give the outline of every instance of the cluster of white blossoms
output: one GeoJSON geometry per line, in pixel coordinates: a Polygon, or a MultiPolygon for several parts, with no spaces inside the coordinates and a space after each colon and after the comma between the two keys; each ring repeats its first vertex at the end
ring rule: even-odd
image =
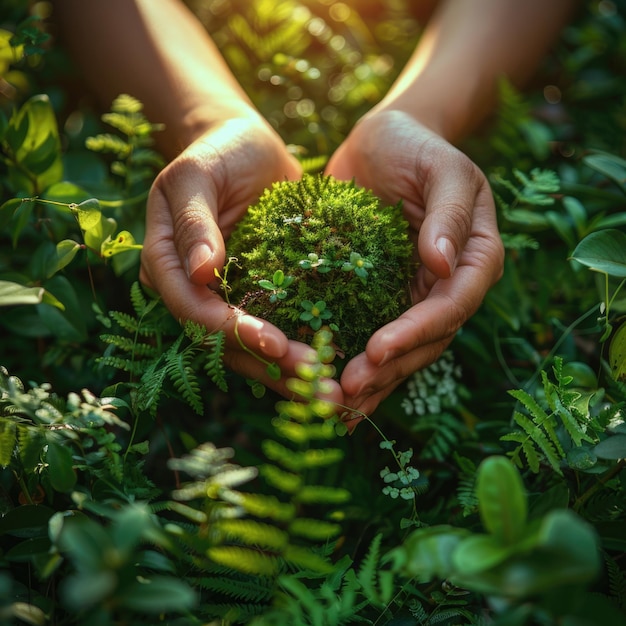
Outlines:
{"type": "Polygon", "coordinates": [[[407,415],[423,415],[440,413],[444,409],[454,408],[458,403],[458,382],[461,376],[461,366],[455,363],[452,351],[448,350],[443,353],[438,360],[427,367],[414,373],[407,382],[407,396],[403,400],[401,405],[407,415]]]}

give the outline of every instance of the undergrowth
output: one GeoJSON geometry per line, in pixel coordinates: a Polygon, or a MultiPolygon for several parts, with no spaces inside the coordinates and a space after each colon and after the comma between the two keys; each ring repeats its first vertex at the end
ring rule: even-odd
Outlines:
{"type": "MultiPolygon", "coordinates": [[[[224,334],[174,320],[161,301],[137,283],[146,197],[162,161],[151,145],[159,120],[149,121],[132,95],[121,95],[102,118],[83,108],[65,114],[60,106],[67,65],[47,34],[46,24],[20,2],[10,3],[0,31],[0,574],[0,624],[182,625],[228,624],[336,626],[342,624],[526,626],[568,624],[621,626],[626,618],[625,522],[626,278],[624,102],[624,3],[586,2],[526,95],[502,81],[499,110],[492,124],[464,148],[490,177],[506,254],[504,276],[437,362],[413,374],[348,436],[347,410],[319,399],[338,359],[324,298],[296,301],[298,326],[305,326],[316,353],[286,385],[299,400],[278,398],[223,368],[224,334]]],[[[272,2],[208,2],[220,46],[257,104],[311,171],[318,170],[358,117],[389,85],[420,30],[407,2],[382,2],[380,10],[347,2],[272,2]],[[302,25],[307,33],[288,51],[283,46],[302,25]],[[338,9],[347,19],[341,23],[331,17],[338,9]]],[[[283,265],[256,277],[256,289],[278,308],[294,288],[291,268],[283,265]]],[[[338,271],[366,292],[379,262],[356,248],[343,256],[338,271]]],[[[327,258],[315,248],[295,260],[301,270],[324,275],[327,258]]]]}

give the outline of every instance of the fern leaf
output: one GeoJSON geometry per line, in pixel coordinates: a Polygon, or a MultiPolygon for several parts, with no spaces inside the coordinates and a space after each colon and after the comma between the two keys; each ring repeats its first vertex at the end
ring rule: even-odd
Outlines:
{"type": "Polygon", "coordinates": [[[117,348],[123,351],[131,354],[135,357],[143,357],[145,356],[154,358],[158,356],[159,352],[157,347],[153,345],[141,342],[137,342],[134,338],[124,337],[114,334],[101,334],[100,339],[106,344],[115,346],[117,348]]]}
{"type": "Polygon", "coordinates": [[[548,420],[548,415],[544,410],[537,402],[534,397],[525,391],[521,390],[509,390],[508,393],[522,404],[529,412],[532,415],[535,422],[548,420]]]}
{"type": "Polygon", "coordinates": [[[228,388],[226,381],[226,374],[223,359],[225,348],[226,335],[224,331],[219,331],[209,335],[205,338],[206,354],[205,359],[204,370],[212,381],[221,391],[226,392],[228,388]]]}
{"type": "Polygon", "coordinates": [[[308,539],[312,541],[326,541],[338,535],[341,531],[341,526],[335,523],[309,518],[298,517],[291,522],[288,528],[289,534],[308,539]]]}
{"type": "Polygon", "coordinates": [[[361,564],[358,571],[357,578],[361,586],[365,597],[373,604],[378,605],[381,601],[376,588],[376,574],[378,570],[380,562],[380,550],[382,539],[382,534],[380,533],[375,536],[370,545],[366,555],[361,564]]]}
{"type": "Polygon", "coordinates": [[[330,573],[333,569],[331,563],[325,558],[306,547],[289,544],[282,554],[285,561],[290,564],[313,573],[330,573]]]}
{"type": "Polygon", "coordinates": [[[230,503],[240,506],[244,509],[251,515],[263,518],[269,518],[279,522],[287,522],[292,520],[295,514],[295,506],[290,503],[286,503],[282,502],[275,497],[261,494],[250,494],[238,492],[228,492],[222,495],[230,503]]]}
{"type": "Polygon", "coordinates": [[[190,361],[192,355],[190,351],[177,352],[171,348],[165,353],[166,371],[176,390],[196,413],[201,416],[204,412],[204,407],[201,399],[199,382],[196,374],[190,365],[190,361]]]}
{"type": "Polygon", "coordinates": [[[343,504],[350,500],[351,495],[349,491],[345,489],[330,486],[316,485],[305,485],[300,489],[296,495],[295,501],[299,503],[308,504],[343,504]]]}
{"type": "Polygon", "coordinates": [[[283,492],[283,493],[292,494],[296,493],[302,487],[302,478],[300,475],[285,471],[273,465],[266,464],[260,467],[260,473],[270,485],[283,492]]]}
{"type": "MultiPolygon", "coordinates": [[[[533,445],[539,449],[555,471],[561,476],[560,459],[551,441],[542,429],[529,418],[516,410],[513,417],[515,421],[522,430],[524,434],[512,433],[501,438],[503,440],[511,440],[520,442],[525,455],[533,472],[537,473],[539,468],[536,457],[536,453],[532,448],[533,445]]],[[[519,451],[516,451],[516,455],[519,459],[519,451]]]]}
{"type": "Polygon", "coordinates": [[[138,317],[142,316],[146,310],[147,302],[139,283],[136,280],[131,286],[130,293],[130,297],[131,303],[135,312],[138,317]]]}
{"type": "Polygon", "coordinates": [[[146,362],[144,361],[136,360],[114,356],[106,355],[108,356],[98,357],[96,360],[99,364],[111,367],[118,370],[127,372],[136,377],[145,371],[146,362]]]}
{"type": "Polygon", "coordinates": [[[288,544],[288,537],[287,533],[271,525],[253,520],[247,519],[228,519],[219,521],[214,528],[227,539],[232,540],[236,540],[249,546],[259,546],[265,548],[276,550],[282,550],[288,544]]]}
{"type": "Polygon", "coordinates": [[[280,562],[277,557],[254,550],[246,547],[236,546],[212,546],[207,551],[207,555],[210,559],[219,564],[224,565],[233,570],[248,574],[260,576],[275,576],[278,572],[280,568],[280,562]]]}
{"type": "Polygon", "coordinates": [[[619,567],[617,562],[607,554],[605,554],[606,569],[607,571],[609,582],[610,595],[614,602],[622,609],[626,608],[626,575],[619,567]]]}
{"type": "Polygon", "coordinates": [[[163,386],[167,375],[167,370],[161,363],[161,359],[149,363],[141,378],[141,385],[137,391],[136,402],[140,410],[149,410],[152,415],[156,414],[156,409],[159,398],[163,390],[163,386]]]}
{"type": "Polygon", "coordinates": [[[193,581],[195,585],[202,589],[219,593],[232,599],[237,602],[253,603],[257,604],[268,602],[271,598],[272,592],[271,579],[260,577],[246,577],[240,576],[235,578],[231,576],[209,577],[204,577],[193,581]]]}

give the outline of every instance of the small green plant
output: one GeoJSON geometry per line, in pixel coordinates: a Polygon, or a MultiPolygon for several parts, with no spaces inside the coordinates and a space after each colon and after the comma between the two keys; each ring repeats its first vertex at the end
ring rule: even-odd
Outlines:
{"type": "Polygon", "coordinates": [[[370,192],[354,184],[319,175],[305,174],[301,181],[277,183],[263,194],[257,205],[251,207],[232,235],[228,247],[229,256],[238,258],[238,266],[231,270],[229,301],[275,324],[291,338],[310,342],[312,334],[331,320],[335,344],[349,358],[363,351],[368,339],[377,328],[394,319],[410,305],[411,246],[408,236],[408,226],[403,217],[400,205],[386,207],[370,192]]]}

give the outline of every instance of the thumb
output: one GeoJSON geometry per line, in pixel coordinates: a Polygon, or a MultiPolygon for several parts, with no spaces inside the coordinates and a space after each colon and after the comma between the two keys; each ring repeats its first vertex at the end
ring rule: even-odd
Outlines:
{"type": "MultiPolygon", "coordinates": [[[[192,283],[202,285],[215,283],[215,269],[221,271],[225,261],[225,246],[223,237],[215,217],[217,212],[211,209],[217,205],[217,195],[206,173],[198,171],[197,166],[181,167],[172,163],[165,176],[158,178],[151,192],[148,204],[150,221],[155,228],[167,221],[170,227],[170,234],[182,267],[192,283]]],[[[167,229],[159,229],[166,237],[167,229]]]]}
{"type": "Polygon", "coordinates": [[[456,154],[452,154],[452,162],[446,163],[445,157],[433,171],[425,187],[428,191],[424,199],[426,205],[425,216],[419,232],[418,249],[420,259],[427,269],[439,278],[444,279],[452,276],[459,262],[460,257],[470,237],[476,206],[488,202],[489,190],[483,174],[469,159],[455,150],[456,154]]]}

